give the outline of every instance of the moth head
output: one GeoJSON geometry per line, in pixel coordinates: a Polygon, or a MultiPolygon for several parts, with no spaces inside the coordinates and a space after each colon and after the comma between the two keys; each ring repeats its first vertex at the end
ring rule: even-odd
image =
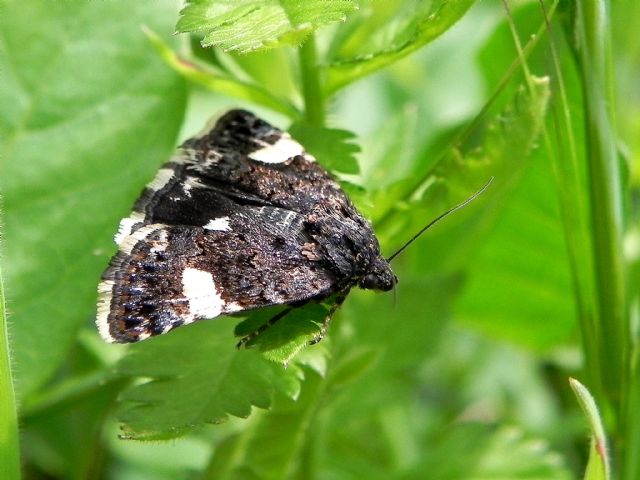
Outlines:
{"type": "Polygon", "coordinates": [[[361,278],[359,284],[360,288],[386,292],[392,290],[395,286],[397,282],[397,278],[386,261],[375,266],[368,274],[361,278]]]}

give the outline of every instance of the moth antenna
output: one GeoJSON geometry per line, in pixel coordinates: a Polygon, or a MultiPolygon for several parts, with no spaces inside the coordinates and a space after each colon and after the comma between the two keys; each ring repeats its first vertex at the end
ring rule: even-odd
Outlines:
{"type": "Polygon", "coordinates": [[[402,252],[426,231],[444,218],[467,205],[481,195],[490,185],[493,182],[494,178],[492,175],[482,188],[459,204],[453,207],[440,215],[425,226],[410,239],[399,249],[389,257],[386,259],[389,263],[402,252]]]}

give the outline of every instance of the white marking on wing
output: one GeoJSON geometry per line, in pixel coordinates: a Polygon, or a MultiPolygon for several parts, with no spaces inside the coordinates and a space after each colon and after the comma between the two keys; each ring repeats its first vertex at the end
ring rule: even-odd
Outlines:
{"type": "Polygon", "coordinates": [[[100,335],[106,342],[115,343],[115,338],[111,335],[108,321],[108,317],[111,309],[111,303],[113,295],[113,289],[115,282],[111,280],[102,281],[98,286],[98,298],[96,324],[100,335]]]}
{"type": "Polygon", "coordinates": [[[303,147],[297,142],[291,138],[288,134],[284,133],[274,144],[269,144],[265,142],[260,142],[264,147],[253,152],[248,155],[251,159],[265,163],[283,163],[292,158],[298,155],[302,155],[304,151],[303,147]]]}
{"type": "Polygon", "coordinates": [[[178,153],[171,157],[170,162],[181,164],[191,163],[192,164],[198,162],[198,151],[194,149],[190,148],[180,148],[178,153]]]}
{"type": "Polygon", "coordinates": [[[298,214],[294,213],[296,212],[290,211],[282,218],[277,222],[275,223],[279,226],[284,230],[287,227],[291,225],[293,220],[296,216],[298,214]]]}
{"type": "Polygon", "coordinates": [[[198,188],[208,188],[207,185],[203,184],[197,177],[191,176],[187,176],[185,180],[185,185],[188,185],[189,189],[198,188]]]}
{"type": "Polygon", "coordinates": [[[213,318],[219,316],[223,309],[225,302],[219,294],[211,273],[191,267],[188,267],[183,270],[182,276],[183,294],[187,298],[189,307],[189,317],[185,318],[185,323],[190,323],[199,318],[213,318]]]}
{"type": "Polygon", "coordinates": [[[182,187],[183,191],[188,198],[190,198],[192,197],[191,190],[193,187],[193,185],[192,184],[188,182],[184,182],[182,185],[182,187]]]}
{"type": "Polygon", "coordinates": [[[167,249],[168,245],[168,234],[166,230],[162,229],[159,234],[159,239],[153,242],[151,249],[150,247],[150,252],[153,253],[163,252],[167,249]]]}
{"type": "Polygon", "coordinates": [[[237,303],[234,302],[225,304],[224,308],[224,312],[227,313],[231,313],[241,311],[245,309],[244,307],[237,303]]]}
{"type": "Polygon", "coordinates": [[[114,237],[114,240],[116,244],[120,245],[125,238],[131,234],[133,226],[136,224],[144,221],[145,215],[140,212],[133,211],[129,217],[123,218],[120,222],[118,231],[114,237]]]}
{"type": "Polygon", "coordinates": [[[224,216],[226,217],[221,217],[210,220],[207,224],[202,227],[207,230],[222,231],[230,231],[231,229],[229,222],[229,216],[224,216]]]}
{"type": "Polygon", "coordinates": [[[142,341],[147,339],[151,337],[151,333],[149,332],[143,332],[141,333],[140,333],[137,339],[137,341],[142,341]]]}
{"type": "Polygon", "coordinates": [[[149,224],[151,225],[146,225],[124,238],[119,245],[121,251],[128,255],[130,255],[133,249],[137,243],[143,240],[152,233],[156,230],[166,227],[165,225],[161,224],[149,224]]]}
{"type": "Polygon", "coordinates": [[[162,188],[166,186],[174,175],[174,170],[170,168],[163,168],[159,169],[155,177],[147,186],[150,190],[157,191],[161,190],[162,188]]]}

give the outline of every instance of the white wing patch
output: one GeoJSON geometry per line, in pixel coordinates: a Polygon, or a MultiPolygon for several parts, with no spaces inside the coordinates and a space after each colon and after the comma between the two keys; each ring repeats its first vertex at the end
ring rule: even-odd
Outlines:
{"type": "Polygon", "coordinates": [[[110,280],[102,281],[98,286],[98,299],[96,323],[100,336],[107,342],[111,343],[115,341],[110,332],[108,321],[108,316],[110,312],[113,293],[113,289],[115,282],[110,280]]]}
{"type": "Polygon", "coordinates": [[[274,144],[263,143],[264,147],[249,154],[248,157],[253,160],[265,163],[283,163],[292,158],[298,155],[302,155],[304,151],[303,147],[297,142],[291,138],[288,134],[284,133],[274,144]]]}
{"type": "Polygon", "coordinates": [[[157,173],[155,177],[147,186],[150,190],[157,191],[161,190],[171,179],[174,175],[174,170],[170,168],[161,168],[157,173]]]}
{"type": "Polygon", "coordinates": [[[190,323],[199,318],[213,318],[220,315],[225,304],[218,292],[214,281],[212,275],[208,272],[194,268],[188,267],[183,270],[182,277],[183,293],[188,301],[190,317],[185,319],[185,323],[190,323]]]}
{"type": "Polygon", "coordinates": [[[132,233],[132,229],[135,224],[139,223],[144,221],[145,215],[140,212],[133,211],[129,217],[123,218],[120,222],[118,231],[114,237],[114,240],[116,244],[120,245],[126,237],[132,233]]]}
{"type": "Polygon", "coordinates": [[[202,227],[207,230],[224,231],[230,231],[231,229],[229,222],[229,216],[224,216],[226,217],[221,217],[210,220],[207,224],[202,227]]]}
{"type": "MultiPolygon", "coordinates": [[[[123,238],[119,244],[120,250],[129,256],[136,244],[147,237],[155,231],[159,229],[165,229],[167,226],[163,224],[149,224],[151,225],[146,225],[135,231],[129,235],[123,238]]],[[[154,252],[163,251],[166,247],[166,232],[164,232],[160,239],[151,246],[151,251],[154,252]]]]}
{"type": "Polygon", "coordinates": [[[158,240],[154,241],[150,249],[150,252],[153,253],[163,252],[167,249],[169,245],[168,240],[168,235],[167,230],[163,229],[160,231],[158,240]]]}

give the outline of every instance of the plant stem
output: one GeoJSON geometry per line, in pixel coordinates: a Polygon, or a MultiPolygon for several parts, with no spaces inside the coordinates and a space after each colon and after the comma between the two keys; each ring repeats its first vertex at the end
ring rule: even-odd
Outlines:
{"type": "Polygon", "coordinates": [[[611,75],[609,59],[609,33],[608,6],[606,0],[585,0],[576,4],[576,20],[578,47],[578,58],[584,96],[586,145],[591,201],[590,209],[593,241],[592,255],[594,264],[599,317],[598,322],[601,361],[603,377],[602,382],[615,413],[615,431],[619,439],[625,425],[624,400],[628,373],[629,339],[628,307],[626,301],[624,263],[622,254],[623,224],[623,188],[611,111],[611,75]]]}
{"type": "Polygon", "coordinates": [[[18,421],[10,362],[9,346],[4,305],[4,296],[1,270],[0,273],[0,478],[11,480],[20,479],[20,466],[19,443],[18,421]]]}
{"type": "Polygon", "coordinates": [[[312,33],[299,49],[299,57],[301,73],[302,90],[305,107],[305,118],[308,123],[315,126],[324,126],[325,122],[324,99],[320,81],[320,70],[317,65],[315,37],[312,33]]]}
{"type": "Polygon", "coordinates": [[[594,283],[594,271],[591,259],[591,230],[586,201],[588,194],[585,190],[581,179],[583,174],[581,159],[578,154],[577,141],[574,132],[579,128],[575,125],[565,85],[564,74],[551,23],[544,0],[538,0],[543,13],[547,30],[549,51],[554,81],[552,90],[556,92],[556,97],[552,104],[552,130],[545,126],[544,137],[547,153],[552,163],[569,259],[578,318],[580,325],[582,346],[585,362],[584,371],[592,392],[599,398],[603,398],[602,374],[600,361],[597,318],[598,314],[594,283]],[[549,131],[554,133],[553,139],[549,131]]]}

